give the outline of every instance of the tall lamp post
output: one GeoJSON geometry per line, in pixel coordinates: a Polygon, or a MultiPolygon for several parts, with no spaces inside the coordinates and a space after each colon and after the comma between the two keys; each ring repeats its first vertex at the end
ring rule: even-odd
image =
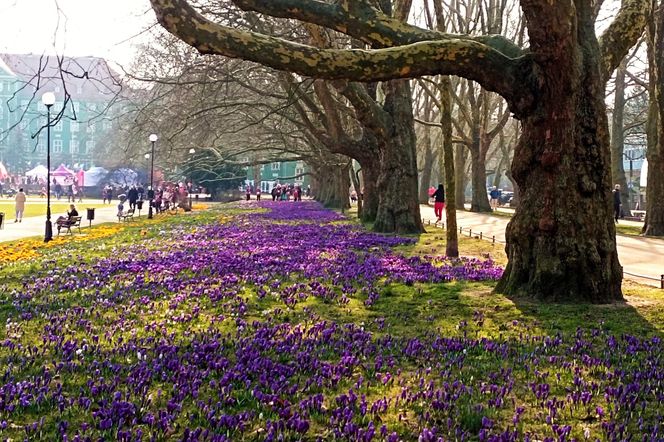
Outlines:
{"type": "Polygon", "coordinates": [[[154,164],[155,148],[155,144],[158,139],[157,135],[153,133],[149,135],[149,140],[151,143],[151,162],[150,185],[150,189],[148,190],[149,206],[148,219],[153,219],[153,201],[155,193],[154,188],[154,164]]]}
{"type": "MultiPolygon", "coordinates": [[[[192,202],[193,182],[193,175],[191,169],[190,170],[190,179],[189,200],[189,208],[191,211],[192,207],[192,202]]],[[[194,162],[193,161],[193,156],[196,152],[194,148],[189,149],[190,159],[190,163],[194,162]]]]}
{"type": "Polygon", "coordinates": [[[51,208],[50,207],[50,171],[51,167],[50,162],[50,129],[51,125],[50,110],[55,103],[55,96],[53,92],[47,92],[42,95],[42,103],[47,107],[47,159],[47,207],[44,242],[49,242],[52,238],[51,208]]]}

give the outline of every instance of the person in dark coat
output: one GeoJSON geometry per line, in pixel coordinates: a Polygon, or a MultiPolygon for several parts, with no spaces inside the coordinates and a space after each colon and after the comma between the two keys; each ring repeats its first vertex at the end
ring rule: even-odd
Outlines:
{"type": "Polygon", "coordinates": [[[441,221],[442,217],[442,212],[445,206],[445,195],[444,188],[443,184],[439,184],[438,187],[432,196],[434,199],[434,212],[437,219],[436,223],[441,221]]]}
{"type": "Polygon", "coordinates": [[[129,205],[130,209],[135,209],[139,194],[137,189],[134,185],[128,190],[127,194],[127,198],[129,201],[129,205]]]}
{"type": "Polygon", "coordinates": [[[622,206],[620,191],[620,186],[619,184],[615,184],[614,190],[612,191],[613,195],[613,201],[614,211],[615,223],[618,223],[618,220],[621,214],[621,204],[622,206]]]}

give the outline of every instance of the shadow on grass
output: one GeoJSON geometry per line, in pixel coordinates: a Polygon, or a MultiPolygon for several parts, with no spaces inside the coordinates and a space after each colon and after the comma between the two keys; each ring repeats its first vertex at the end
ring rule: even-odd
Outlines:
{"type": "Polygon", "coordinates": [[[655,335],[662,336],[664,329],[664,308],[661,303],[642,302],[649,298],[643,298],[627,297],[626,302],[608,304],[604,305],[586,304],[546,304],[534,301],[530,299],[513,297],[510,300],[523,317],[531,318],[532,322],[547,334],[552,335],[559,332],[567,334],[572,333],[578,328],[587,329],[601,329],[616,336],[627,335],[642,337],[649,337],[655,335]]]}

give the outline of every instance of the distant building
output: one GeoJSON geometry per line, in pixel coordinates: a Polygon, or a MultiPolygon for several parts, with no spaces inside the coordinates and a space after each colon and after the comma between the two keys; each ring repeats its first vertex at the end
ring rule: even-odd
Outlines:
{"type": "Polygon", "coordinates": [[[295,161],[293,162],[275,162],[263,165],[247,167],[247,175],[246,184],[254,186],[254,167],[260,167],[261,189],[262,193],[269,193],[276,184],[295,184],[305,188],[310,184],[310,178],[307,173],[308,169],[306,165],[303,161],[295,161]]]}
{"type": "Polygon", "coordinates": [[[93,153],[97,144],[104,141],[106,134],[112,129],[108,107],[118,95],[121,89],[118,75],[109,67],[104,59],[93,57],[63,57],[60,62],[56,56],[0,54],[0,161],[8,166],[10,173],[23,172],[39,164],[46,165],[46,130],[34,137],[46,123],[46,109],[40,100],[43,94],[49,90],[56,95],[56,102],[50,111],[53,119],[62,111],[60,121],[51,128],[51,162],[53,169],[62,163],[70,167],[90,168],[93,164],[93,153]],[[71,100],[63,111],[65,90],[71,100]]]}

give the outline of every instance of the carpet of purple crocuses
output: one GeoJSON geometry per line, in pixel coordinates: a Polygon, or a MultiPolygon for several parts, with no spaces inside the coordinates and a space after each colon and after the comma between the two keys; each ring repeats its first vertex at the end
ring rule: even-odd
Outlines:
{"type": "Polygon", "coordinates": [[[54,254],[0,271],[0,316],[5,322],[0,334],[0,440],[132,441],[467,441],[572,441],[664,441],[664,354],[660,337],[614,336],[606,330],[578,328],[575,333],[547,334],[516,320],[500,325],[501,333],[484,333],[484,314],[472,311],[449,332],[426,320],[410,332],[396,293],[409,298],[410,305],[434,306],[422,293],[432,287],[490,287],[503,271],[490,260],[405,255],[400,252],[418,238],[377,235],[314,202],[282,203],[250,203],[190,218],[185,222],[156,222],[133,228],[113,239],[101,239],[65,253],[54,254]]]}

